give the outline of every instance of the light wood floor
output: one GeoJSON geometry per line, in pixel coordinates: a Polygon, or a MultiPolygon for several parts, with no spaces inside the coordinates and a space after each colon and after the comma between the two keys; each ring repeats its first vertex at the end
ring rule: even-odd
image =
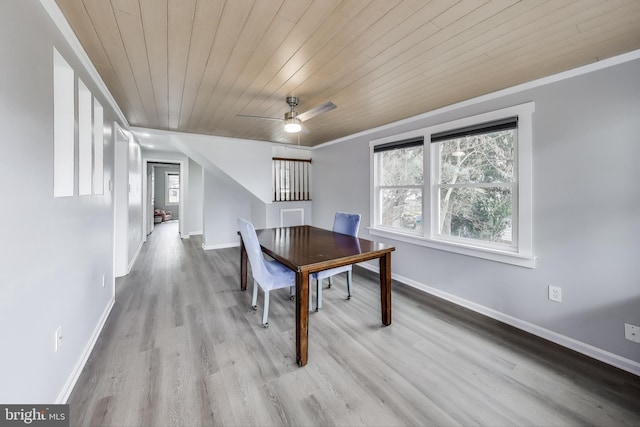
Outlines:
{"type": "Polygon", "coordinates": [[[332,288],[323,292],[324,309],[309,316],[309,364],[302,369],[295,364],[294,307],[286,289],[272,292],[269,329],[261,327],[262,298],[257,312],[250,308],[251,293],[239,291],[239,248],[203,252],[200,239],[179,240],[177,222],[157,225],[128,276],[118,281],[115,307],[70,398],[71,425],[225,426],[267,425],[377,425],[526,425],[547,426],[570,425],[640,425],[640,377],[628,374],[395,282],[393,290],[393,324],[381,328],[378,276],[361,268],[354,268],[354,297],[347,302],[344,278],[336,279],[332,288]]]}

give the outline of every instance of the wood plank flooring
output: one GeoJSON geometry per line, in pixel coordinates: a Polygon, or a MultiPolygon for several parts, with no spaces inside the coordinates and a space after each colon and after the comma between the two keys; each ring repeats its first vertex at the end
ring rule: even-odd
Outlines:
{"type": "Polygon", "coordinates": [[[640,378],[398,283],[393,284],[393,324],[381,328],[378,276],[357,266],[354,270],[354,297],[347,302],[345,278],[339,277],[323,295],[323,309],[309,316],[309,364],[301,369],[295,363],[294,305],[286,289],[272,292],[268,330],[261,327],[262,297],[260,292],[258,312],[251,309],[251,291],[239,291],[239,248],[203,251],[199,237],[180,241],[177,221],[157,225],[141,252],[130,275],[117,281],[116,304],[69,400],[72,425],[111,426],[164,426],[379,425],[488,425],[493,426],[640,425],[640,378]]]}

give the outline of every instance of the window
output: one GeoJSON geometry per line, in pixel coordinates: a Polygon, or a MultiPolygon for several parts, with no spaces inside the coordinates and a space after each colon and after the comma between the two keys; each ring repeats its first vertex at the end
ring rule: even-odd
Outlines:
{"type": "Polygon", "coordinates": [[[424,181],[423,177],[424,147],[424,137],[418,137],[379,145],[374,147],[375,158],[378,172],[377,199],[379,203],[379,213],[378,222],[380,226],[410,232],[415,231],[422,232],[422,226],[424,181]]]}
{"type": "Polygon", "coordinates": [[[165,179],[165,206],[175,205],[179,205],[180,180],[178,172],[166,172],[165,179]]]}
{"type": "Polygon", "coordinates": [[[54,101],[53,111],[54,115],[54,197],[74,196],[75,144],[75,104],[74,71],[54,47],[53,54],[53,67],[54,101]]]}
{"type": "Polygon", "coordinates": [[[273,201],[307,201],[311,200],[310,189],[310,173],[311,159],[299,159],[273,158],[272,166],[273,168],[273,188],[274,194],[273,201]]]}
{"type": "Polygon", "coordinates": [[[372,185],[372,226],[371,233],[436,248],[523,266],[533,267],[531,220],[531,117],[534,109],[533,102],[434,126],[409,133],[371,142],[373,176],[372,185]]]}
{"type": "Polygon", "coordinates": [[[92,96],[90,91],[82,81],[78,79],[78,137],[79,141],[78,154],[79,168],[78,172],[79,178],[79,195],[90,195],[92,191],[92,170],[93,166],[92,143],[92,96]]]}
{"type": "Polygon", "coordinates": [[[513,232],[514,215],[516,211],[517,187],[515,172],[517,129],[518,117],[513,117],[505,119],[430,135],[435,154],[434,159],[436,176],[434,187],[434,194],[437,200],[434,201],[438,238],[464,241],[471,240],[470,244],[500,247],[509,250],[515,249],[516,237],[513,232]]]}
{"type": "Polygon", "coordinates": [[[100,195],[104,193],[104,140],[104,115],[103,108],[97,99],[94,98],[93,105],[93,151],[94,155],[93,160],[93,194],[98,194],[100,195]]]}

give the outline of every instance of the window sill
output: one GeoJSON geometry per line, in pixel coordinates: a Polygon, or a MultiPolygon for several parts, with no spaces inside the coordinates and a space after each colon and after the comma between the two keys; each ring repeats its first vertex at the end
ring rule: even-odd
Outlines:
{"type": "Polygon", "coordinates": [[[470,246],[453,242],[437,241],[414,235],[373,228],[369,226],[368,230],[371,235],[382,237],[417,245],[479,258],[527,268],[535,268],[536,257],[492,249],[475,247],[470,246]]]}

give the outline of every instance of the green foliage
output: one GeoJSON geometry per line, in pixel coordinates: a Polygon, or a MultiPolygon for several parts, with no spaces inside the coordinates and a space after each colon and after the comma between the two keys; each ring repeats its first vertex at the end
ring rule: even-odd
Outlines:
{"type": "Polygon", "coordinates": [[[440,142],[441,184],[470,184],[470,187],[445,187],[441,189],[441,215],[440,230],[442,234],[494,242],[510,243],[510,231],[512,212],[512,196],[510,186],[506,185],[512,182],[514,174],[514,145],[515,131],[509,130],[487,134],[477,135],[440,142]],[[472,184],[484,184],[481,188],[472,184]]]}

